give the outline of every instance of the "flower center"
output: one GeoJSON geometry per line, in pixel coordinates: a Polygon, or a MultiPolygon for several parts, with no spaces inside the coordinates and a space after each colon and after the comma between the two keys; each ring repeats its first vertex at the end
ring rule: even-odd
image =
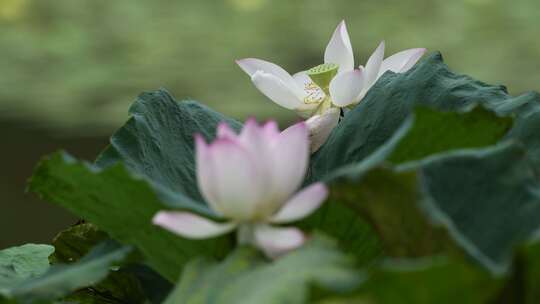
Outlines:
{"type": "Polygon", "coordinates": [[[330,82],[337,73],[338,71],[338,65],[331,63],[325,63],[320,65],[319,65],[310,69],[306,72],[308,76],[312,79],[315,84],[318,85],[328,96],[328,89],[330,82]]]}

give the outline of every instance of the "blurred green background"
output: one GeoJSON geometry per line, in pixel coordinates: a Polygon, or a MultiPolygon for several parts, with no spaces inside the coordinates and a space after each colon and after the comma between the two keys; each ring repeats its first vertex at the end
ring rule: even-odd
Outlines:
{"type": "Polygon", "coordinates": [[[540,88],[540,3],[536,0],[434,0],[388,1],[383,0],[343,1],[304,0],[300,1],[256,0],[194,1],[155,0],[151,1],[123,0],[0,0],[0,128],[2,146],[0,158],[0,248],[26,242],[48,242],[58,231],[77,220],[66,212],[39,200],[32,194],[24,194],[26,181],[40,156],[59,149],[65,149],[79,157],[92,160],[106,144],[108,136],[126,120],[128,106],[141,91],[165,87],[179,99],[191,98],[207,104],[217,110],[238,119],[254,116],[260,119],[274,117],[284,124],[295,119],[294,114],[271,103],[252,86],[248,78],[234,63],[236,58],[255,57],[267,59],[295,72],[321,63],[324,49],[336,25],[343,19],[347,21],[357,63],[362,65],[381,39],[387,40],[387,54],[410,47],[426,47],[431,51],[440,50],[453,69],[490,83],[505,84],[513,95],[540,88]]]}

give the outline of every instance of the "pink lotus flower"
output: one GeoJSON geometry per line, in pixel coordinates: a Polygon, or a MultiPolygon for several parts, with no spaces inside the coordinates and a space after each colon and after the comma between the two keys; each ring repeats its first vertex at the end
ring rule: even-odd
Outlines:
{"type": "Polygon", "coordinates": [[[399,52],[385,59],[384,54],[385,42],[381,42],[364,66],[361,65],[355,70],[354,56],[351,43],[345,22],[342,21],[335,30],[326,48],[324,55],[324,64],[292,75],[276,64],[255,58],[238,59],[237,64],[250,76],[253,83],[264,95],[279,105],[288,109],[294,110],[303,117],[315,117],[307,123],[311,133],[322,132],[311,136],[321,139],[317,142],[312,142],[311,152],[316,151],[325,141],[327,137],[338,122],[340,113],[339,108],[349,107],[360,102],[367,92],[386,71],[392,71],[396,73],[407,72],[422,56],[427,49],[421,48],[411,49],[399,52]],[[330,110],[337,107],[338,110],[330,110]]]}
{"type": "Polygon", "coordinates": [[[308,130],[304,122],[292,126],[280,133],[276,123],[272,121],[260,126],[253,120],[248,120],[239,136],[223,122],[218,126],[217,137],[211,144],[207,144],[201,136],[195,135],[196,153],[197,180],[200,191],[211,209],[217,214],[228,221],[216,222],[189,212],[175,211],[159,211],[153,219],[153,223],[186,238],[201,239],[213,237],[228,233],[237,229],[238,243],[254,245],[271,257],[276,257],[303,244],[305,236],[299,229],[292,227],[277,227],[272,224],[283,224],[299,220],[314,212],[326,199],[328,192],[326,186],[321,183],[315,183],[295,194],[303,181],[307,168],[309,156],[308,130]]]}

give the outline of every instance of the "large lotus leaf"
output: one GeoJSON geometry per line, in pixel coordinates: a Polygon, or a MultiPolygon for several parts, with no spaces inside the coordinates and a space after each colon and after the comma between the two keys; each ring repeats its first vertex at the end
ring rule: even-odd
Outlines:
{"type": "Polygon", "coordinates": [[[420,182],[424,193],[423,206],[434,221],[446,225],[453,236],[466,250],[493,271],[504,271],[507,267],[514,247],[529,238],[540,226],[540,188],[526,152],[521,145],[511,142],[506,142],[496,146],[484,149],[459,151],[426,159],[417,165],[421,170],[420,182]]]}
{"type": "Polygon", "coordinates": [[[370,223],[378,235],[385,253],[392,256],[421,256],[450,251],[456,251],[446,232],[436,226],[445,226],[453,239],[473,257],[494,272],[500,272],[507,269],[515,246],[531,237],[532,233],[540,227],[540,188],[525,149],[519,143],[508,141],[488,148],[457,150],[432,156],[417,162],[411,162],[397,167],[383,164],[374,167],[364,166],[347,166],[342,175],[331,182],[331,194],[328,206],[332,207],[334,203],[343,204],[355,211],[370,223]]]}
{"type": "Polygon", "coordinates": [[[462,113],[436,111],[423,107],[417,107],[388,140],[367,157],[360,161],[340,168],[327,175],[325,180],[330,182],[331,195],[327,203],[311,218],[307,221],[308,226],[317,227],[322,223],[331,223],[325,231],[339,239],[343,249],[347,249],[347,245],[363,260],[369,244],[374,257],[381,249],[386,255],[414,257],[439,253],[453,248],[453,243],[443,229],[434,227],[418,207],[418,201],[422,199],[417,181],[417,172],[396,173],[389,169],[372,169],[384,165],[387,159],[401,162],[405,159],[419,159],[438,152],[465,147],[480,147],[493,144],[505,135],[511,122],[509,119],[499,117],[481,107],[470,108],[462,113]],[[376,232],[380,242],[369,242],[366,233],[367,229],[358,228],[358,223],[365,223],[356,216],[350,216],[350,209],[369,222],[376,232]],[[341,241],[346,236],[351,237],[351,241],[341,241]],[[356,233],[350,233],[353,228],[356,233]]]}
{"type": "MultiPolygon", "coordinates": [[[[428,161],[413,162],[408,168],[416,167],[416,176],[422,169],[423,185],[424,194],[417,199],[430,202],[423,205],[434,206],[429,215],[450,228],[451,235],[472,255],[493,271],[500,271],[506,268],[513,246],[526,239],[540,221],[540,216],[536,211],[536,193],[535,164],[539,158],[536,154],[538,141],[534,135],[539,117],[537,94],[527,94],[512,99],[502,87],[487,85],[465,76],[453,74],[442,62],[440,56],[435,55],[428,58],[406,74],[387,73],[370,92],[363,102],[349,112],[332,134],[327,143],[313,158],[310,181],[322,179],[338,184],[344,178],[359,178],[366,172],[365,162],[372,159],[401,129],[405,121],[413,119],[412,127],[381,157],[394,163],[405,163],[428,157],[428,161]],[[453,157],[452,149],[459,155],[459,149],[487,147],[502,140],[515,141],[512,149],[521,151],[521,157],[515,157],[497,148],[491,154],[480,150],[472,151],[465,165],[443,165],[446,157],[453,157]],[[514,127],[508,132],[511,121],[498,115],[514,116],[514,127]],[[492,154],[502,155],[495,160],[489,160],[492,154]],[[424,195],[429,197],[435,194],[436,200],[425,199],[424,195]],[[418,104],[432,109],[418,108],[418,104]],[[440,153],[447,155],[429,157],[440,153]],[[445,112],[433,111],[433,107],[445,112]]],[[[367,213],[364,207],[363,214],[367,214],[382,240],[383,244],[388,243],[384,236],[394,233],[381,233],[381,227],[389,227],[384,220],[378,222],[373,220],[373,210],[367,213]]],[[[388,192],[404,190],[391,190],[384,179],[370,189],[381,188],[381,196],[390,196],[388,192]]],[[[360,204],[353,191],[349,191],[353,199],[360,204]]],[[[414,234],[410,234],[409,245],[413,244],[414,234]]],[[[400,231],[395,224],[390,230],[400,231]]],[[[332,193],[348,193],[342,189],[332,193]]],[[[399,192],[392,200],[400,200],[399,192]]],[[[370,199],[378,201],[374,194],[370,199]]]]}
{"type": "Polygon", "coordinates": [[[239,304],[246,303],[309,303],[309,286],[314,284],[323,289],[338,292],[349,291],[358,286],[362,277],[355,269],[352,260],[336,249],[336,245],[329,239],[316,235],[306,245],[271,263],[266,260],[257,252],[249,248],[240,248],[233,252],[222,263],[217,263],[206,260],[198,259],[191,262],[186,267],[176,288],[165,303],[169,304],[186,303],[234,303],[239,304]]]}
{"type": "MultiPolygon", "coordinates": [[[[195,256],[203,255],[220,256],[227,250],[229,242],[228,238],[224,237],[203,242],[183,239],[152,224],[152,217],[160,210],[164,208],[162,202],[157,196],[154,190],[145,179],[136,177],[120,163],[103,169],[96,168],[90,164],[77,161],[63,153],[57,153],[42,161],[38,166],[30,183],[30,189],[38,193],[46,200],[62,206],[79,216],[95,224],[118,241],[136,246],[148,260],[149,264],[164,276],[172,281],[176,280],[185,262],[195,256]]],[[[191,205],[185,207],[191,209],[191,205]]]]}
{"type": "MultiPolygon", "coordinates": [[[[382,166],[371,170],[354,180],[345,180],[331,185],[331,194],[326,207],[331,210],[345,207],[356,214],[357,218],[365,219],[372,227],[379,240],[378,246],[384,255],[396,257],[415,257],[428,256],[456,250],[446,231],[440,227],[434,227],[419,207],[418,203],[422,198],[417,179],[417,172],[397,172],[391,168],[386,168],[382,166]]],[[[343,217],[340,225],[345,226],[350,223],[345,221],[349,218],[343,217]]]]}
{"type": "Polygon", "coordinates": [[[164,200],[174,206],[178,202],[191,200],[194,204],[203,202],[197,186],[195,174],[194,140],[192,135],[199,133],[209,140],[214,138],[218,122],[225,122],[235,129],[239,129],[241,124],[194,101],[177,101],[166,91],[162,89],[157,91],[144,93],[139,96],[129,110],[131,117],[111,138],[109,147],[98,157],[96,164],[100,167],[106,167],[121,161],[129,169],[143,177],[152,183],[164,200]]]}

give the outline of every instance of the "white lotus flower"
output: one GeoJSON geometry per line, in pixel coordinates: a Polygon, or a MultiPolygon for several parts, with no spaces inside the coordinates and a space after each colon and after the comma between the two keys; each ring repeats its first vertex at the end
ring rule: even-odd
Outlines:
{"type": "Polygon", "coordinates": [[[199,239],[214,237],[230,232],[237,228],[238,243],[251,244],[261,249],[270,257],[276,257],[303,244],[305,237],[299,229],[292,227],[277,227],[272,225],[292,222],[305,217],[317,209],[327,197],[328,191],[323,183],[315,183],[294,194],[303,181],[307,168],[309,156],[308,130],[304,122],[292,126],[280,133],[276,123],[272,121],[260,126],[253,120],[248,120],[239,136],[224,123],[218,125],[217,138],[211,144],[207,144],[201,136],[196,135],[196,172],[199,189],[211,209],[217,214],[228,221],[216,222],[189,212],[173,211],[159,211],[152,222],[186,238],[199,239]]]}
{"type": "MultiPolygon", "coordinates": [[[[249,58],[237,60],[237,64],[250,76],[252,81],[259,90],[270,99],[281,106],[295,111],[303,117],[316,117],[308,122],[308,126],[311,132],[322,132],[328,136],[339,120],[339,112],[334,111],[328,112],[329,109],[348,107],[360,102],[367,92],[386,71],[392,71],[396,73],[407,72],[422,56],[427,49],[418,48],[402,51],[384,59],[385,42],[383,40],[368,60],[365,66],[360,65],[357,70],[355,68],[353,51],[345,23],[343,20],[335,30],[326,48],[324,55],[324,64],[292,75],[276,64],[255,58],[249,58]],[[324,117],[324,121],[318,121],[324,117]]],[[[311,136],[321,138],[321,134],[311,136]]],[[[313,144],[312,151],[316,150],[313,144]]]]}

